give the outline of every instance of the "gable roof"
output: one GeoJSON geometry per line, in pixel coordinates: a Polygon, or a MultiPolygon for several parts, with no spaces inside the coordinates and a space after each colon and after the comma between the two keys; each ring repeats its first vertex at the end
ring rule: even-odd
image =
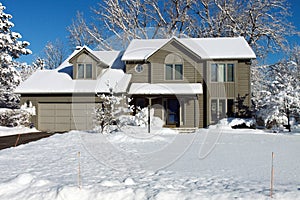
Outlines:
{"type": "Polygon", "coordinates": [[[123,52],[121,51],[96,51],[92,50],[88,47],[86,46],[82,46],[84,47],[79,47],[78,49],[74,50],[72,54],[55,70],[61,70],[66,67],[72,66],[72,63],[70,63],[70,60],[79,54],[85,51],[89,53],[94,59],[103,63],[107,66],[114,69],[122,69],[124,68],[124,64],[121,59],[123,52]]]}
{"type": "Polygon", "coordinates": [[[179,43],[184,47],[193,52],[197,55],[203,59],[249,59],[256,58],[255,54],[243,37],[237,37],[207,38],[181,38],[173,37],[169,39],[136,39],[132,40],[122,57],[122,61],[139,61],[146,60],[157,51],[173,40],[179,43]]]}

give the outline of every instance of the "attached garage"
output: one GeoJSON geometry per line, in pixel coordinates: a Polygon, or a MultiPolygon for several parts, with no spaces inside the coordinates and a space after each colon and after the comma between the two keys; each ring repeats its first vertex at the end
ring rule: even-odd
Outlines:
{"type": "Polygon", "coordinates": [[[57,131],[80,130],[91,130],[93,127],[93,113],[95,105],[94,103],[68,103],[62,102],[64,103],[38,103],[38,129],[42,131],[53,131],[51,132],[57,131]]]}

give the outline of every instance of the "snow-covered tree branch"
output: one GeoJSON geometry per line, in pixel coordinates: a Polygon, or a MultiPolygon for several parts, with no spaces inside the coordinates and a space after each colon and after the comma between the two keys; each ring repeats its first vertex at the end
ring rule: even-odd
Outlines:
{"type": "Polygon", "coordinates": [[[295,47],[293,51],[289,53],[291,54],[290,58],[279,62],[273,65],[268,65],[260,67],[260,82],[256,83],[258,85],[253,90],[253,98],[257,111],[258,117],[264,120],[265,125],[270,127],[274,125],[288,125],[288,116],[290,115],[299,121],[300,111],[300,88],[299,83],[300,79],[299,72],[300,68],[299,57],[299,48],[295,47]]]}
{"type": "Polygon", "coordinates": [[[20,75],[16,68],[19,64],[14,60],[22,55],[31,54],[31,50],[27,49],[29,43],[25,41],[19,41],[21,38],[21,34],[11,31],[11,28],[15,25],[9,20],[13,17],[11,15],[4,12],[5,8],[0,2],[0,107],[14,108],[18,106],[17,104],[19,100],[19,96],[13,93],[14,89],[17,87],[21,80],[20,75]]]}
{"type": "Polygon", "coordinates": [[[70,34],[71,42],[77,45],[93,45],[97,46],[101,49],[109,49],[116,48],[117,45],[122,48],[126,47],[129,41],[134,38],[168,38],[174,35],[181,37],[183,35],[191,37],[224,37],[243,36],[259,57],[264,57],[269,52],[273,52],[285,48],[288,44],[285,36],[297,34],[295,28],[288,20],[290,13],[290,7],[286,0],[269,0],[265,1],[255,0],[244,1],[228,0],[168,0],[164,1],[154,0],[105,0],[100,2],[97,7],[93,9],[94,15],[94,21],[87,23],[82,14],[78,14],[72,25],[68,27],[70,34]],[[114,42],[118,44],[111,44],[114,42]]]}
{"type": "Polygon", "coordinates": [[[54,69],[56,68],[66,59],[67,55],[67,51],[62,41],[58,39],[56,39],[55,42],[48,42],[45,47],[44,50],[43,55],[43,59],[45,63],[45,67],[48,69],[54,69]]]}

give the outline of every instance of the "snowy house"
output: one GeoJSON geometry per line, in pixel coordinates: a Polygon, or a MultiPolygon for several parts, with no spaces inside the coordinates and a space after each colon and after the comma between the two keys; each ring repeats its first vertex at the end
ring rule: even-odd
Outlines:
{"type": "MultiPolygon", "coordinates": [[[[97,99],[95,94],[114,92],[118,94],[125,94],[132,98],[135,105],[142,107],[151,106],[154,110],[154,114],[164,120],[166,127],[206,127],[234,111],[234,101],[238,95],[243,96],[250,93],[250,63],[256,56],[243,37],[230,38],[179,38],[173,37],[169,39],[158,39],[132,40],[125,52],[111,51],[94,51],[85,46],[73,52],[65,62],[55,70],[38,71],[18,87],[16,93],[20,93],[22,102],[31,101],[37,108],[37,115],[32,120],[39,130],[62,131],[74,129],[89,129],[92,125],[92,108],[97,99]]],[[[250,100],[248,96],[245,103],[250,105],[250,100]]]]}
{"type": "Polygon", "coordinates": [[[93,112],[95,105],[99,100],[96,94],[108,94],[112,92],[119,94],[124,94],[127,90],[131,75],[124,73],[124,64],[121,60],[122,52],[116,51],[94,51],[85,46],[75,50],[56,70],[41,70],[36,72],[31,76],[16,89],[15,93],[21,94],[21,103],[30,101],[35,106],[37,111],[32,120],[37,129],[44,131],[64,131],[77,129],[82,130],[87,130],[93,128],[93,112]]]}

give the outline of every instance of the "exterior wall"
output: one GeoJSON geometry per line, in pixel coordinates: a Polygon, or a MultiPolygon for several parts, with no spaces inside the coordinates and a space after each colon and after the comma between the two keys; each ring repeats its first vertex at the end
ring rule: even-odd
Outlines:
{"type": "Polygon", "coordinates": [[[200,113],[196,112],[200,110],[196,108],[198,107],[197,102],[197,101],[195,97],[190,97],[185,99],[185,109],[184,113],[185,115],[185,119],[184,124],[180,127],[198,127],[198,121],[197,119],[199,114],[200,113]]]}
{"type": "Polygon", "coordinates": [[[174,43],[172,43],[167,45],[158,51],[149,58],[149,62],[151,63],[151,83],[201,83],[202,81],[203,74],[202,73],[203,64],[200,59],[196,57],[191,53],[179,46],[174,43]],[[165,59],[167,55],[172,54],[170,53],[174,53],[180,56],[183,60],[183,80],[165,80],[165,59]]]}
{"type": "Polygon", "coordinates": [[[198,127],[201,128],[205,127],[205,120],[208,118],[205,116],[204,109],[204,105],[205,107],[204,100],[204,95],[202,94],[203,95],[199,95],[197,96],[198,102],[197,100],[198,104],[199,113],[198,116],[198,127]]]}
{"type": "Polygon", "coordinates": [[[251,80],[250,73],[251,75],[250,69],[250,65],[245,63],[246,62],[240,62],[238,63],[237,78],[238,82],[237,89],[237,93],[241,96],[243,96],[248,95],[246,99],[245,100],[245,104],[249,106],[251,105],[251,84],[251,80]]]}
{"type": "Polygon", "coordinates": [[[206,91],[204,95],[206,100],[204,107],[204,114],[205,112],[207,117],[206,122],[208,126],[211,121],[211,99],[232,99],[236,100],[238,95],[243,96],[249,94],[246,99],[245,103],[250,106],[250,95],[251,91],[250,84],[250,64],[247,64],[247,61],[229,60],[217,60],[215,61],[207,61],[205,68],[205,78],[207,86],[206,91]],[[211,63],[235,63],[234,76],[234,82],[225,82],[217,83],[211,82],[210,78],[211,70],[211,63]]]}
{"type": "Polygon", "coordinates": [[[107,67],[102,64],[103,63],[99,63],[89,55],[85,53],[82,53],[72,59],[73,69],[73,76],[75,80],[77,77],[77,64],[92,64],[92,79],[96,79],[101,73],[104,67],[105,68],[107,67]]]}
{"type": "Polygon", "coordinates": [[[150,83],[150,73],[151,75],[150,66],[151,66],[150,63],[132,63],[128,64],[127,62],[126,67],[126,73],[128,74],[132,74],[131,82],[140,83],[148,83],[146,82],[150,83]],[[144,69],[143,70],[142,72],[136,72],[135,67],[138,65],[142,65],[144,69]]]}

